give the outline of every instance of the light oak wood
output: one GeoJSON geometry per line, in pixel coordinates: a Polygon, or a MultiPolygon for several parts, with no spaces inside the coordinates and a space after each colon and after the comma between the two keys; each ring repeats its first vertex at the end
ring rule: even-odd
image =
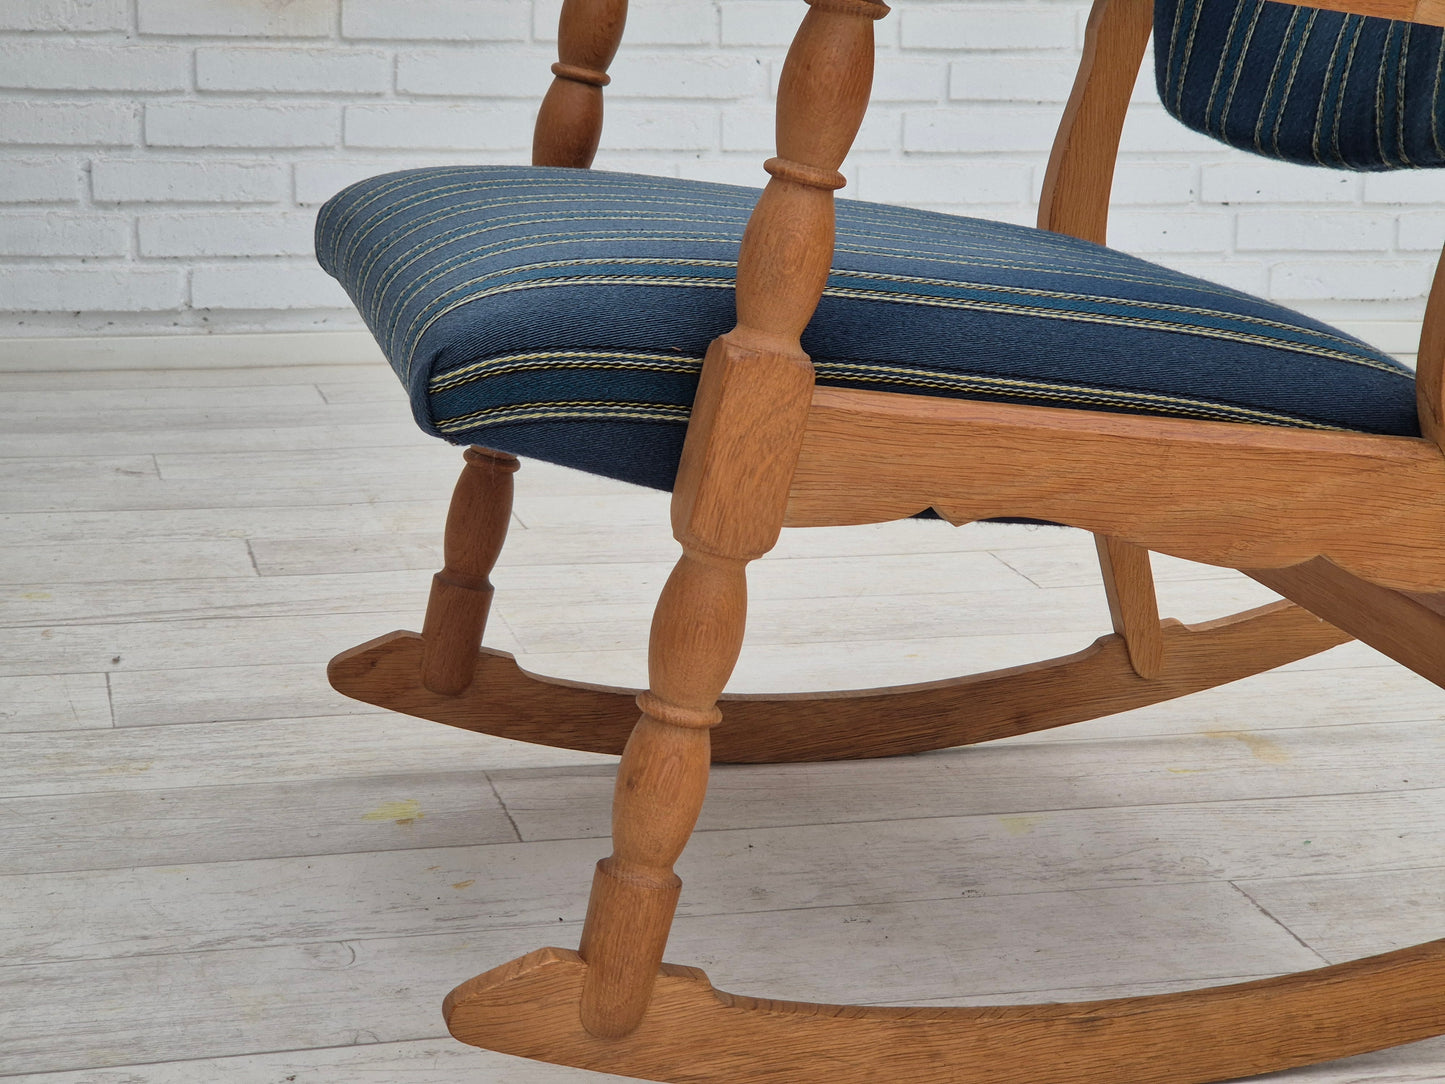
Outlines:
{"type": "Polygon", "coordinates": [[[1445,449],[1445,251],[1442,251],[1432,284],[1423,321],[1417,355],[1416,388],[1417,411],[1422,434],[1445,449]]]}
{"type": "Polygon", "coordinates": [[[624,748],[616,782],[612,821],[613,853],[598,864],[579,951],[590,965],[580,1004],[582,1025],[593,1034],[616,1039],[634,1029],[647,1008],[682,884],[671,869],[693,829],[706,789],[710,749],[709,731],[721,718],[714,704],[730,674],[742,642],[745,606],[744,561],[685,551],[664,589],[655,614],[649,657],[650,690],[637,698],[643,713],[624,748]]]}
{"type": "Polygon", "coordinates": [[[1394,591],[1354,576],[1321,557],[1290,568],[1245,570],[1251,577],[1308,609],[1438,685],[1445,687],[1445,617],[1438,596],[1423,596],[1394,591]]]}
{"type": "Polygon", "coordinates": [[[1163,668],[1165,650],[1148,550],[1117,539],[1100,535],[1095,538],[1103,581],[1115,632],[1126,641],[1131,665],[1139,677],[1147,679],[1157,677],[1163,668]]]}
{"type": "Polygon", "coordinates": [[[705,793],[710,755],[709,730],[720,718],[715,706],[741,648],[746,604],[745,563],[772,548],[781,529],[790,478],[807,414],[813,369],[797,341],[819,301],[833,251],[833,191],[844,183],[837,171],[862,120],[872,79],[873,22],[889,9],[873,0],[813,0],[785,61],[778,96],[777,156],[766,164],[772,177],[749,220],[738,255],[737,327],[713,343],[706,357],[675,485],[671,520],[684,552],[662,593],[654,616],[649,653],[649,690],[638,701],[643,713],[623,753],[614,801],[613,854],[598,865],[579,951],[588,964],[579,1004],[582,1026],[593,1035],[616,1039],[633,1031],[647,1009],[681,886],[671,868],[690,835],[705,793]]]}
{"type": "Polygon", "coordinates": [[[1101,244],[1106,244],[1109,201],[1118,148],[1130,98],[1152,29],[1153,4],[1148,0],[1095,0],[1086,27],[1085,43],[1075,82],[1052,147],[1041,194],[1038,227],[1101,244]]]}
{"type": "MultiPolygon", "coordinates": [[[[1098,0],[1090,11],[1082,53],[1073,88],[1052,147],[1040,197],[1038,228],[1063,233],[1099,244],[1106,244],[1109,201],[1119,143],[1133,88],[1152,29],[1151,0],[1098,0]]],[[[1156,599],[1146,551],[1115,538],[1097,537],[1098,556],[1114,627],[1129,642],[1131,662],[1141,677],[1153,677],[1162,663],[1156,599]]]]}
{"type": "Polygon", "coordinates": [[[1338,11],[1359,15],[1439,26],[1445,26],[1445,4],[1438,0],[1327,0],[1310,6],[1332,11],[1338,11]]]}
{"type": "Polygon", "coordinates": [[[1190,560],[1236,568],[1286,567],[1322,555],[1361,578],[1402,590],[1438,590],[1441,572],[1440,539],[1445,537],[1445,458],[1432,441],[928,398],[847,389],[817,388],[786,519],[793,526],[872,522],[908,516],[931,507],[953,523],[1013,515],[1076,526],[1190,560]],[[853,469],[862,456],[872,464],[868,473],[853,469]]]}
{"type": "MultiPolygon", "coordinates": [[[[1350,636],[1288,602],[1193,626],[1168,621],[1159,626],[1162,666],[1148,681],[1135,673],[1122,638],[1108,635],[1075,655],[963,678],[893,688],[790,695],[723,695],[719,700],[724,724],[712,734],[711,757],[716,763],[769,763],[891,756],[963,745],[1052,728],[1179,697],[1288,663],[1348,641],[1350,636]]],[[[540,744],[610,754],[621,753],[636,717],[633,703],[638,691],[541,678],[522,670],[507,653],[484,650],[475,658],[476,676],[464,697],[440,697],[418,681],[420,642],[415,633],[396,632],[337,656],[328,670],[333,687],[355,699],[460,728],[540,744]]]]}
{"type": "Polygon", "coordinates": [[[534,165],[589,168],[600,142],[603,119],[603,89],[611,80],[606,73],[620,43],[627,15],[627,0],[564,0],[559,22],[558,61],[551,69],[555,77],[540,109],[535,128],[532,160],[534,165]]]}
{"type": "Polygon", "coordinates": [[[1282,1070],[1445,1033],[1445,939],[1391,953],[1278,978],[1177,994],[1055,1005],[931,1009],[810,1004],[756,999],[717,991],[699,969],[663,965],[650,1012],[635,1033],[623,1042],[599,1040],[576,1025],[572,1011],[588,969],[576,953],[545,947],[465,983],[449,995],[443,1009],[450,1032],[465,1043],[541,1060],[683,1084],[815,1084],[894,1079],[926,1084],[1085,1084],[1107,1079],[1142,1084],[1196,1084],[1282,1070]]]}
{"type": "Polygon", "coordinates": [[[464,453],[465,465],[452,497],[445,530],[445,567],[434,576],[422,636],[424,643],[422,682],[431,692],[454,696],[464,690],[472,679],[475,655],[482,639],[494,591],[489,577],[504,543],[512,509],[512,476],[519,467],[516,457],[473,446],[464,453]]]}

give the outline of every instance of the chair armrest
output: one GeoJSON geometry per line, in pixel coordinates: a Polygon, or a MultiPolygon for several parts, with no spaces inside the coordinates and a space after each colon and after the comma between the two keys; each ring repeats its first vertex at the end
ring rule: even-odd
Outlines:
{"type": "MultiPolygon", "coordinates": [[[[1445,26],[1445,0],[1312,0],[1307,6],[1332,11],[1440,26],[1445,26]]],[[[1274,0],[1274,2],[1288,2],[1288,0],[1274,0]]]]}

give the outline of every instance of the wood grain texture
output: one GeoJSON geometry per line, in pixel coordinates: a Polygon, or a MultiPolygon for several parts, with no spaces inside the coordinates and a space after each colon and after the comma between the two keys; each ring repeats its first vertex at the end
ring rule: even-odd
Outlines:
{"type": "Polygon", "coordinates": [[[684,1084],[837,1084],[895,1078],[923,1084],[1089,1084],[1103,1080],[1128,1080],[1133,1084],[1201,1084],[1300,1066],[1445,1033],[1445,939],[1396,952],[1278,978],[1184,993],[1058,1005],[935,1009],[825,1005],[763,1000],[718,992],[699,969],[664,965],[648,1017],[626,1042],[600,1041],[579,1028],[573,1011],[587,968],[575,952],[542,948],[461,985],[448,996],[443,1010],[450,1032],[465,1043],[537,1059],[684,1084]]]}
{"type": "Polygon", "coordinates": [[[1293,600],[1441,687],[1445,687],[1445,613],[1441,612],[1438,596],[1415,596],[1385,588],[1354,576],[1321,557],[1291,568],[1246,571],[1252,578],[1293,600]]]}
{"type": "Polygon", "coordinates": [[[519,465],[516,457],[473,446],[464,452],[465,464],[453,494],[445,529],[445,566],[433,578],[422,635],[424,643],[422,681],[429,690],[446,695],[457,695],[472,680],[475,655],[481,643],[494,591],[489,577],[504,543],[512,512],[513,476],[519,465]]]}
{"type": "Polygon", "coordinates": [[[643,712],[623,752],[614,798],[612,855],[598,864],[579,951],[588,964],[580,998],[580,1024],[592,1035],[617,1040],[635,1029],[647,1009],[682,885],[671,869],[690,835],[705,793],[711,756],[709,730],[721,718],[715,706],[741,649],[746,612],[746,563],[772,547],[781,529],[789,483],[807,415],[813,368],[798,341],[820,298],[831,259],[834,230],[832,192],[843,183],[837,172],[861,123],[872,80],[873,22],[889,9],[873,0],[809,0],[811,7],[794,40],[781,74],[777,118],[778,155],[766,165],[773,177],[754,210],[741,242],[736,289],[738,326],[712,343],[704,363],[675,485],[671,522],[684,551],[658,600],[649,641],[649,690],[637,699],[643,712]]]}
{"type": "Polygon", "coordinates": [[[1147,679],[1157,677],[1164,665],[1164,645],[1150,559],[1148,550],[1107,536],[1095,536],[1101,573],[1114,629],[1127,643],[1130,662],[1137,675],[1147,679]]]}
{"type": "MultiPolygon", "coordinates": [[[[968,677],[893,688],[790,695],[724,695],[719,699],[724,725],[713,732],[711,758],[716,763],[766,763],[883,757],[963,745],[1047,729],[1171,699],[1277,667],[1347,641],[1351,637],[1294,605],[1278,603],[1195,627],[1167,621],[1160,627],[1165,662],[1152,680],[1135,674],[1122,638],[1108,635],[1075,655],[968,677]]],[[[521,669],[510,655],[484,649],[476,659],[476,676],[466,696],[451,698],[429,693],[418,680],[419,637],[400,631],[352,649],[333,660],[329,672],[333,687],[353,698],[456,727],[534,743],[611,754],[621,753],[635,720],[635,691],[540,678],[521,669]]]]}
{"type": "Polygon", "coordinates": [[[532,161],[534,165],[589,168],[599,145],[603,121],[603,88],[610,80],[606,73],[620,43],[627,15],[627,0],[564,0],[559,20],[558,61],[552,68],[555,78],[541,106],[534,133],[532,161]]]}
{"type": "Polygon", "coordinates": [[[1445,449],[1445,252],[1442,252],[1433,280],[1422,325],[1416,363],[1416,392],[1417,410],[1422,434],[1445,449]]]}
{"type": "Polygon", "coordinates": [[[1397,589],[1438,591],[1445,526],[1445,459],[1432,441],[918,397],[847,389],[817,388],[794,481],[787,522],[794,526],[869,522],[907,516],[931,507],[952,522],[1014,516],[1072,525],[1192,560],[1229,567],[1286,567],[1321,555],[1362,578],[1397,589]],[[865,458],[871,470],[860,474],[853,466],[865,458]]]}
{"type": "Polygon", "coordinates": [[[1052,147],[1041,194],[1038,221],[1039,228],[1063,233],[1100,244],[1106,244],[1109,199],[1121,133],[1130,98],[1152,29],[1153,4],[1148,0],[1095,0],[1086,27],[1084,48],[1072,91],[1052,147]]]}
{"type": "Polygon", "coordinates": [[[710,730],[722,717],[714,705],[734,666],[743,640],[746,596],[745,561],[685,552],[665,585],[655,613],[649,652],[650,689],[636,700],[643,713],[625,745],[614,789],[612,824],[613,852],[597,865],[579,952],[589,962],[580,1004],[581,1023],[591,1034],[614,1039],[633,1031],[648,1007],[682,884],[672,869],[692,832],[706,792],[710,759],[710,730]]]}

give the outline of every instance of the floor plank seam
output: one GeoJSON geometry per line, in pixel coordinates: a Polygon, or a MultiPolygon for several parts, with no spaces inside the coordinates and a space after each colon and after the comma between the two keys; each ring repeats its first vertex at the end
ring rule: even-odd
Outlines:
{"type": "MultiPolygon", "coordinates": [[[[166,1065],[179,1065],[201,1061],[234,1061],[262,1057],[312,1054],[325,1051],[349,1050],[359,1048],[396,1045],[406,1043],[440,1041],[451,1045],[456,1041],[443,1029],[436,1034],[403,1039],[390,1039],[366,1042],[260,1050],[207,1058],[186,1057],[171,1059],[153,1059],[149,1061],[54,1070],[26,1071],[17,1073],[0,1072],[0,1080],[69,1076],[85,1072],[126,1072],[166,1065]]],[[[138,1080],[126,1084],[142,1084],[138,1080]]]]}
{"type": "Polygon", "coordinates": [[[483,772],[484,777],[492,794],[504,815],[515,837],[514,842],[520,844],[528,842],[524,838],[518,825],[510,809],[498,790],[489,773],[483,772]]]}
{"type": "Polygon", "coordinates": [[[1237,882],[1231,879],[1227,883],[1241,895],[1264,916],[1286,933],[1302,947],[1315,956],[1321,961],[1322,966],[1327,966],[1334,962],[1326,957],[1302,938],[1292,929],[1259,902],[1237,882]]]}

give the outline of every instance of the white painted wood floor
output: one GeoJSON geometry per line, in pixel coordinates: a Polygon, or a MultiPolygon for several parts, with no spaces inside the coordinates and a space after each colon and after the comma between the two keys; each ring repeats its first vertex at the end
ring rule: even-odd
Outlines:
{"type": "MultiPolygon", "coordinates": [[[[399,385],[381,365],[144,371],[0,373],[0,849],[0,1076],[60,1084],[260,1084],[350,1082],[580,1084],[603,1077],[476,1052],[444,1037],[439,1002],[453,984],[541,944],[575,945],[592,863],[605,852],[610,761],[489,739],[347,702],[326,687],[323,663],[335,652],[396,627],[418,627],[459,454],[414,430],[399,385]]],[[[1282,671],[1154,709],[972,749],[875,763],[719,770],[682,872],[685,897],[668,958],[704,967],[721,988],[784,998],[939,1003],[1046,1000],[1178,989],[1302,969],[1445,935],[1445,694],[1357,644],[1282,671]]],[[[794,532],[755,570],[749,635],[734,689],[846,687],[943,677],[1074,650],[1108,629],[1089,539],[1063,530],[908,522],[872,528],[794,532]]],[[[641,685],[648,613],[675,552],[666,527],[666,497],[525,463],[489,640],[535,669],[585,679],[641,685]]],[[[1158,562],[1165,613],[1191,620],[1258,603],[1267,593],[1236,575],[1167,559],[1158,562]]],[[[1279,1076],[1314,1083],[1445,1081],[1445,1041],[1279,1076]]]]}

